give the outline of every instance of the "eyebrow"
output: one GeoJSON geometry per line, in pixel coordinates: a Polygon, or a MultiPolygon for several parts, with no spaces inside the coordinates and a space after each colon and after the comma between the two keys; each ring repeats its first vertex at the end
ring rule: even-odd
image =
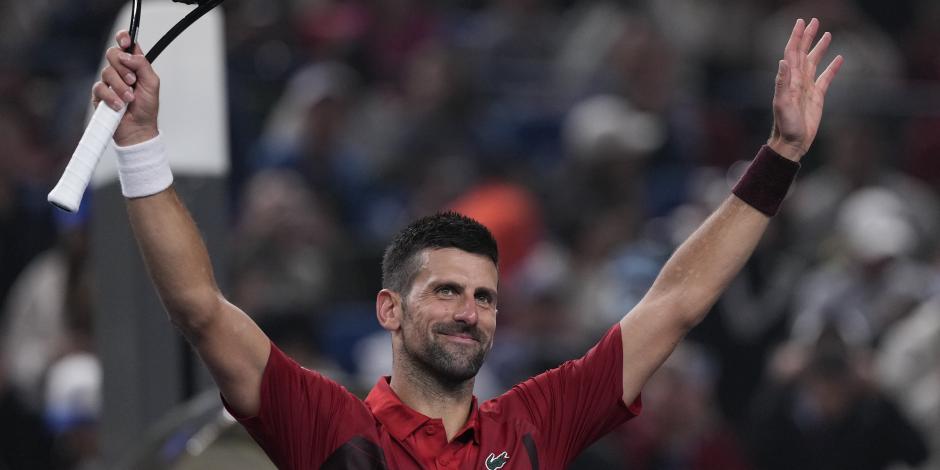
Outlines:
{"type": "Polygon", "coordinates": [[[441,280],[436,282],[431,283],[429,287],[433,292],[443,287],[447,287],[452,289],[460,293],[464,292],[465,287],[457,282],[445,280],[441,280]]]}

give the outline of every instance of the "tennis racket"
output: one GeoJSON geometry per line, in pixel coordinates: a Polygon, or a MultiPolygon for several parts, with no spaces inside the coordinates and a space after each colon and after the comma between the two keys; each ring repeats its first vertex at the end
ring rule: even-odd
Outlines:
{"type": "MultiPolygon", "coordinates": [[[[126,104],[117,112],[102,101],[98,105],[59,181],[47,196],[47,200],[55,206],[70,212],[76,212],[97,165],[127,109],[126,104]]],[[[201,17],[225,0],[172,0],[176,2],[198,6],[178,22],[147,52],[146,58],[152,64],[163,50],[185,30],[201,17]]],[[[133,0],[130,18],[129,33],[132,40],[126,52],[133,51],[139,28],[141,13],[141,0],[133,0]]]]}

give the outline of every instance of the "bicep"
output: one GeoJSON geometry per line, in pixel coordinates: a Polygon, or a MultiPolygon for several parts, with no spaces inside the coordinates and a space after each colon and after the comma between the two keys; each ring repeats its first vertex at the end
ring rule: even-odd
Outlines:
{"type": "Polygon", "coordinates": [[[240,309],[220,296],[215,306],[216,310],[197,335],[190,335],[189,339],[203,360],[226,401],[234,412],[242,416],[253,416],[259,411],[261,382],[270,353],[271,344],[269,339],[251,318],[240,309]]]}
{"type": "Polygon", "coordinates": [[[672,307],[663,302],[652,302],[644,299],[620,321],[623,356],[622,376],[623,388],[623,401],[629,405],[639,394],[644,384],[669,356],[691,327],[682,321],[680,316],[669,314],[672,307]]]}

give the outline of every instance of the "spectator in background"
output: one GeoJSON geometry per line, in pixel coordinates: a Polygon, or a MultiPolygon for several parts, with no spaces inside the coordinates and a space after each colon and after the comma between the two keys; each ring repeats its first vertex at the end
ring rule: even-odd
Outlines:
{"type": "Polygon", "coordinates": [[[804,274],[796,290],[792,322],[792,340],[806,344],[812,343],[827,325],[835,328],[842,339],[855,346],[873,346],[891,325],[905,316],[916,306],[925,301],[940,285],[940,276],[931,267],[911,257],[921,240],[913,222],[913,211],[908,204],[888,189],[866,188],[851,193],[840,206],[835,221],[832,257],[804,274]]]}
{"type": "Polygon", "coordinates": [[[639,110],[628,101],[618,95],[595,95],[573,106],[566,119],[562,131],[569,160],[565,162],[567,172],[560,174],[551,194],[551,218],[572,248],[572,296],[566,307],[574,312],[580,312],[579,321],[585,331],[595,331],[614,320],[624,308],[636,304],[650,286],[665,256],[657,240],[651,240],[644,232],[644,221],[651,211],[648,207],[649,193],[653,183],[644,178],[652,165],[650,161],[666,140],[666,127],[659,115],[639,110]]]}
{"type": "Polygon", "coordinates": [[[683,59],[679,65],[686,79],[685,86],[701,86],[703,77],[700,75],[709,64],[728,66],[741,66],[751,51],[749,42],[737,40],[742,36],[750,33],[750,29],[755,22],[765,14],[766,2],[755,2],[744,0],[644,0],[643,6],[658,27],[682,55],[683,59]]]}
{"type": "Polygon", "coordinates": [[[368,161],[364,160],[348,137],[348,115],[354,99],[357,76],[353,70],[343,64],[330,62],[307,66],[294,74],[268,119],[268,125],[255,151],[254,164],[255,171],[267,168],[283,168],[295,171],[304,178],[311,191],[316,191],[334,212],[340,215],[351,212],[348,206],[362,184],[363,176],[370,173],[368,161]]]}
{"type": "Polygon", "coordinates": [[[360,76],[349,66],[336,62],[323,62],[306,66],[295,73],[269,116],[267,125],[255,148],[252,173],[271,168],[289,169],[300,175],[307,188],[334,217],[346,236],[367,245],[375,238],[381,237],[406,209],[395,187],[390,190],[375,183],[389,158],[375,151],[393,143],[400,126],[399,116],[381,113],[360,112],[363,98],[360,94],[360,76]],[[367,123],[363,129],[378,129],[373,134],[348,124],[357,120],[367,123]]]}
{"type": "MultiPolygon", "coordinates": [[[[27,110],[16,103],[7,102],[0,105],[0,141],[3,145],[3,154],[0,160],[0,306],[5,301],[10,287],[21,271],[37,254],[53,244],[54,233],[50,210],[43,197],[45,166],[49,162],[47,149],[42,145],[37,123],[27,110]]],[[[23,88],[18,87],[5,91],[9,93],[23,93],[23,88]]]]}
{"type": "Polygon", "coordinates": [[[87,261],[87,220],[89,203],[85,200],[79,213],[54,212],[59,236],[56,245],[35,257],[21,273],[12,287],[3,311],[3,325],[0,345],[3,361],[0,391],[0,418],[6,423],[0,441],[16,449],[0,449],[0,467],[66,469],[78,468],[79,461],[92,461],[97,457],[96,428],[100,406],[100,366],[92,351],[93,336],[91,287],[87,261]]]}
{"type": "Polygon", "coordinates": [[[266,170],[254,175],[246,188],[241,215],[234,237],[234,298],[259,316],[286,314],[290,312],[315,312],[331,299],[333,290],[340,288],[334,268],[342,252],[341,229],[331,212],[309,188],[298,173],[288,170],[266,170]]]}
{"type": "Polygon", "coordinates": [[[906,58],[907,67],[906,76],[915,82],[911,84],[918,85],[917,81],[940,80],[940,33],[935,26],[940,18],[940,6],[936,2],[926,1],[916,2],[916,10],[911,19],[913,23],[905,28],[904,35],[899,38],[906,58]]]}
{"type": "Polygon", "coordinates": [[[831,470],[835,469],[868,470],[882,470],[896,463],[916,465],[926,461],[927,449],[923,437],[869,378],[863,358],[868,351],[850,347],[839,335],[838,330],[829,328],[821,332],[816,343],[798,348],[796,364],[787,374],[774,376],[752,403],[752,417],[747,436],[756,466],[768,470],[831,470]]]}
{"type": "Polygon", "coordinates": [[[43,408],[42,391],[46,373],[52,363],[66,353],[91,350],[92,336],[92,307],[90,279],[87,262],[87,236],[88,200],[77,214],[55,211],[59,235],[57,244],[33,259],[16,280],[3,310],[2,346],[5,369],[9,377],[10,385],[36,412],[43,408]]]}
{"type": "Polygon", "coordinates": [[[813,262],[824,261],[834,246],[829,239],[837,233],[836,222],[840,206],[854,191],[866,187],[878,187],[890,192],[903,203],[906,223],[910,224],[916,241],[908,254],[923,255],[935,243],[940,225],[940,206],[937,201],[937,195],[914,178],[895,169],[892,165],[896,152],[883,125],[864,118],[835,119],[834,125],[825,131],[821,143],[823,165],[803,177],[792,193],[788,213],[799,230],[794,232],[796,249],[813,262]]]}
{"type": "MultiPolygon", "coordinates": [[[[375,105],[383,108],[384,121],[373,123],[378,126],[396,129],[396,133],[389,142],[388,158],[382,160],[382,184],[397,188],[405,214],[411,217],[436,211],[472,189],[477,182],[485,184],[484,177],[498,178],[506,162],[482,153],[472,121],[476,112],[476,92],[468,86],[463,66],[456,51],[441,43],[430,42],[417,49],[406,65],[396,97],[381,93],[372,97],[373,112],[378,110],[375,105]]],[[[384,227],[384,232],[373,231],[384,239],[393,235],[388,227],[384,227]]]]}
{"type": "Polygon", "coordinates": [[[19,392],[14,389],[7,380],[5,371],[0,368],[0,419],[4,424],[0,428],[0,469],[55,469],[56,456],[53,450],[54,441],[41,416],[34,408],[23,402],[19,392]]]}
{"type": "MultiPolygon", "coordinates": [[[[936,26],[940,20],[940,5],[936,2],[924,1],[917,4],[917,10],[912,19],[914,23],[905,29],[905,33],[900,39],[907,61],[907,84],[921,96],[931,96],[929,90],[940,78],[940,31],[936,26]]],[[[940,188],[940,160],[936,156],[940,150],[940,120],[936,116],[935,100],[911,101],[916,110],[915,115],[905,124],[904,135],[902,169],[912,176],[921,180],[933,188],[940,188]]]]}
{"type": "Polygon", "coordinates": [[[636,141],[643,136],[649,140],[634,150],[646,157],[637,186],[642,193],[639,217],[661,217],[684,202],[692,165],[701,158],[697,114],[693,104],[698,91],[690,89],[682,79],[678,52],[665,35],[647,14],[637,11],[624,15],[621,31],[609,48],[603,68],[598,70],[586,101],[591,103],[595,94],[615,96],[625,101],[628,113],[648,117],[652,123],[628,133],[630,139],[636,141]]]}
{"type": "Polygon", "coordinates": [[[494,108],[524,115],[541,110],[539,97],[544,97],[549,85],[546,81],[550,64],[558,45],[559,16],[550,2],[534,0],[493,0],[473,16],[464,28],[457,30],[455,41],[459,47],[467,51],[471,62],[479,75],[475,79],[486,88],[485,92],[494,108]]]}
{"type": "Polygon", "coordinates": [[[398,84],[413,54],[438,34],[439,23],[438,2],[427,0],[372,0],[370,9],[372,16],[365,38],[369,69],[372,78],[381,84],[398,84]]]}
{"type": "Polygon", "coordinates": [[[49,369],[44,392],[45,401],[43,414],[47,428],[53,433],[57,464],[54,468],[64,470],[92,470],[101,468],[97,435],[101,409],[102,368],[99,359],[92,353],[79,351],[67,354],[54,362],[49,369]]]}
{"type": "Polygon", "coordinates": [[[928,439],[932,457],[919,468],[926,470],[940,467],[940,293],[917,307],[910,315],[898,322],[884,334],[879,350],[875,354],[875,374],[879,382],[898,403],[908,417],[924,434],[928,439]]]}

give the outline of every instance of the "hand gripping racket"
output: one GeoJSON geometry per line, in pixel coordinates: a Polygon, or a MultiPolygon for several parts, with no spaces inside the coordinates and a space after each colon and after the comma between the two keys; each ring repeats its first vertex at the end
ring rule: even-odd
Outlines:
{"type": "MultiPolygon", "coordinates": [[[[77,211],[84,193],[101,156],[105,150],[127,109],[126,103],[118,112],[112,109],[102,101],[98,105],[58,183],[47,196],[47,200],[57,207],[70,212],[77,211]]],[[[145,55],[148,62],[153,63],[163,50],[186,29],[201,17],[225,0],[173,0],[174,2],[199,5],[172,27],[145,55]]],[[[133,0],[129,32],[132,40],[127,52],[133,51],[140,23],[141,9],[141,0],[133,0]]]]}

